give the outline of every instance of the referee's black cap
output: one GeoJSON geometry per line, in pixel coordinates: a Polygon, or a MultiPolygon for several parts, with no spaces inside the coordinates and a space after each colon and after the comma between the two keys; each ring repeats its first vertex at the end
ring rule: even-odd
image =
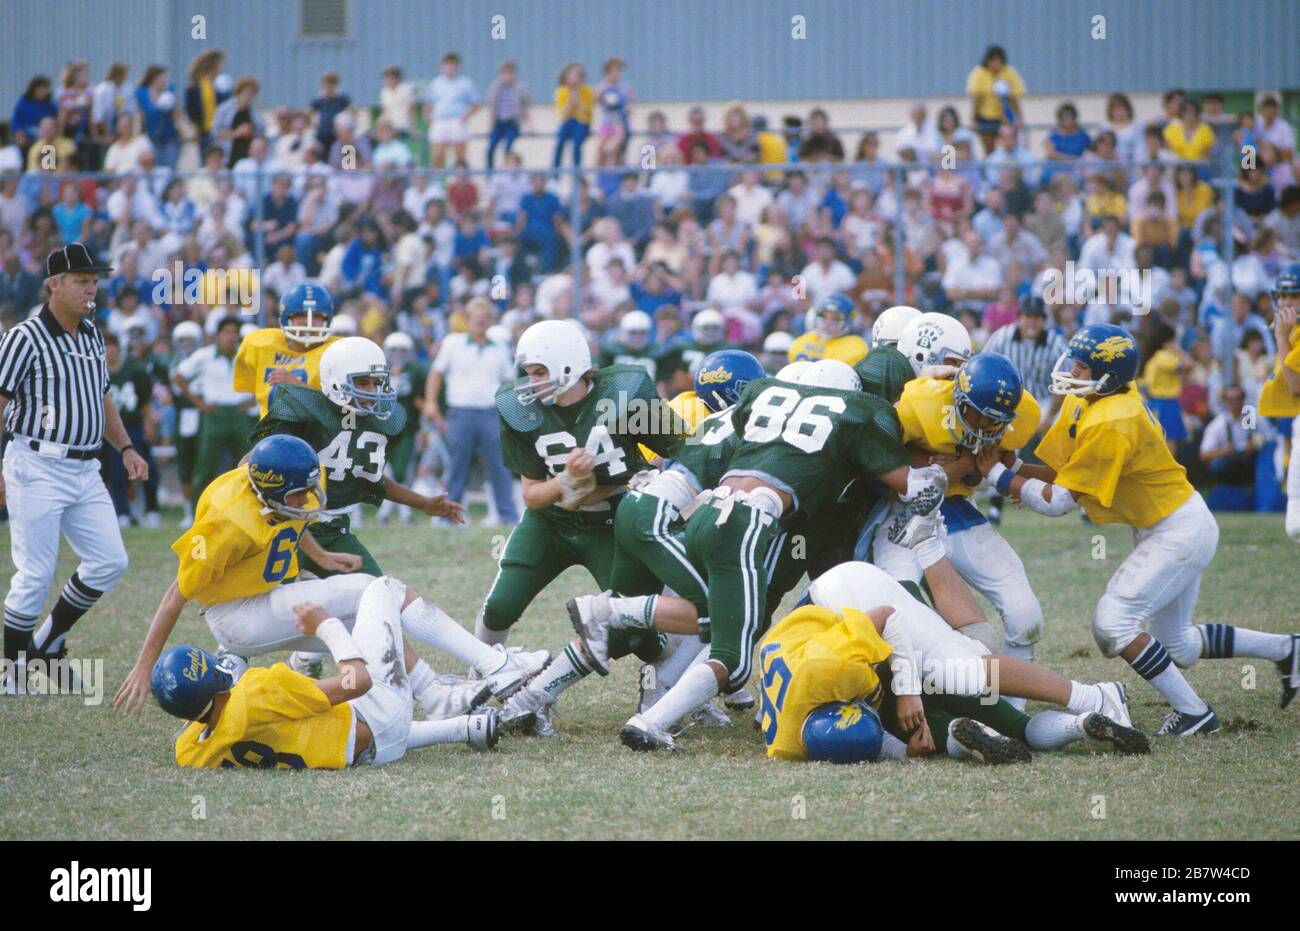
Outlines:
{"type": "Polygon", "coordinates": [[[1044,317],[1048,317],[1046,305],[1042,297],[1030,294],[1025,296],[1020,300],[1019,311],[1020,314],[1044,317]]]}
{"type": "Polygon", "coordinates": [[[103,275],[113,271],[113,267],[98,262],[84,243],[74,242],[50,253],[46,260],[47,278],[66,273],[73,273],[94,271],[103,275]]]}

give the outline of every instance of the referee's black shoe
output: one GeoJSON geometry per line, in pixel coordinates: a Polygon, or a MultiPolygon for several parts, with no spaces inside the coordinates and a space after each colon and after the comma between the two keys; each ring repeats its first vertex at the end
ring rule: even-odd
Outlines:
{"type": "Polygon", "coordinates": [[[34,671],[33,666],[35,661],[40,660],[41,664],[38,668],[47,679],[46,694],[51,694],[65,686],[74,693],[79,694],[83,688],[83,683],[75,663],[69,663],[66,638],[56,651],[46,651],[38,648],[30,640],[27,649],[27,674],[29,679],[34,671]]]}

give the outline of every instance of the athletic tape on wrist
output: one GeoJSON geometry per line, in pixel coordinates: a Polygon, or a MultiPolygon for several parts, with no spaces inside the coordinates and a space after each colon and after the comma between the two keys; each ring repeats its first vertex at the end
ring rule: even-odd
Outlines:
{"type": "Polygon", "coordinates": [[[325,644],[337,664],[350,660],[362,659],[362,655],[349,632],[341,620],[331,617],[320,623],[317,628],[315,636],[325,644]]]}

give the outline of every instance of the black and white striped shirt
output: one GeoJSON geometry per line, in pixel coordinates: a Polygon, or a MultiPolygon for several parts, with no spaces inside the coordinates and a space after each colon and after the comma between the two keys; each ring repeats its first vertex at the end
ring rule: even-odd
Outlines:
{"type": "Polygon", "coordinates": [[[1000,327],[985,343],[983,350],[1000,353],[1008,357],[1020,373],[1026,390],[1041,402],[1050,397],[1051,372],[1057,360],[1067,349],[1066,341],[1060,332],[1050,327],[1046,328],[1037,340],[1027,341],[1020,336],[1017,322],[1000,327]]]}
{"type": "Polygon", "coordinates": [[[0,394],[10,400],[5,410],[5,431],[23,437],[54,442],[78,449],[92,449],[102,445],[104,434],[104,395],[110,387],[103,337],[87,319],[80,322],[72,335],[63,329],[46,304],[38,314],[20,323],[0,338],[0,394]]]}

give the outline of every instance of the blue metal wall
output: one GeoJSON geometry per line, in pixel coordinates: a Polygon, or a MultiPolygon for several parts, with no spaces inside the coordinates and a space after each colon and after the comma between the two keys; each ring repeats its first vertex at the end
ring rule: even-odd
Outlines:
{"type": "Polygon", "coordinates": [[[338,69],[354,99],[376,100],[382,67],[396,62],[412,77],[431,77],[443,50],[458,49],[469,73],[485,89],[499,59],[513,57],[536,96],[549,97],[560,65],[571,59],[585,63],[592,77],[605,57],[616,54],[630,60],[629,75],[642,99],[820,99],[961,94],[968,71],[991,41],[1003,44],[1034,94],[1157,90],[1172,86],[1230,89],[1300,86],[1294,44],[1300,32],[1300,4],[1292,0],[785,0],[443,0],[416,3],[399,0],[350,0],[350,36],[342,41],[299,39],[299,0],[207,0],[193,4],[164,0],[0,0],[0,27],[6,32],[0,64],[0,105],[6,112],[33,72],[56,73],[67,58],[89,58],[97,81],[109,61],[120,57],[133,63],[133,77],[151,60],[169,64],[180,80],[187,62],[204,46],[227,48],[231,74],[255,73],[263,84],[263,103],[304,102],[315,94],[318,76],[326,68],[338,69]],[[193,13],[206,15],[207,41],[191,39],[193,13]],[[505,15],[506,39],[493,41],[491,17],[505,15]],[[1106,16],[1106,39],[1091,38],[1093,15],[1106,16]],[[792,40],[792,16],[804,16],[807,39],[792,40]]]}

